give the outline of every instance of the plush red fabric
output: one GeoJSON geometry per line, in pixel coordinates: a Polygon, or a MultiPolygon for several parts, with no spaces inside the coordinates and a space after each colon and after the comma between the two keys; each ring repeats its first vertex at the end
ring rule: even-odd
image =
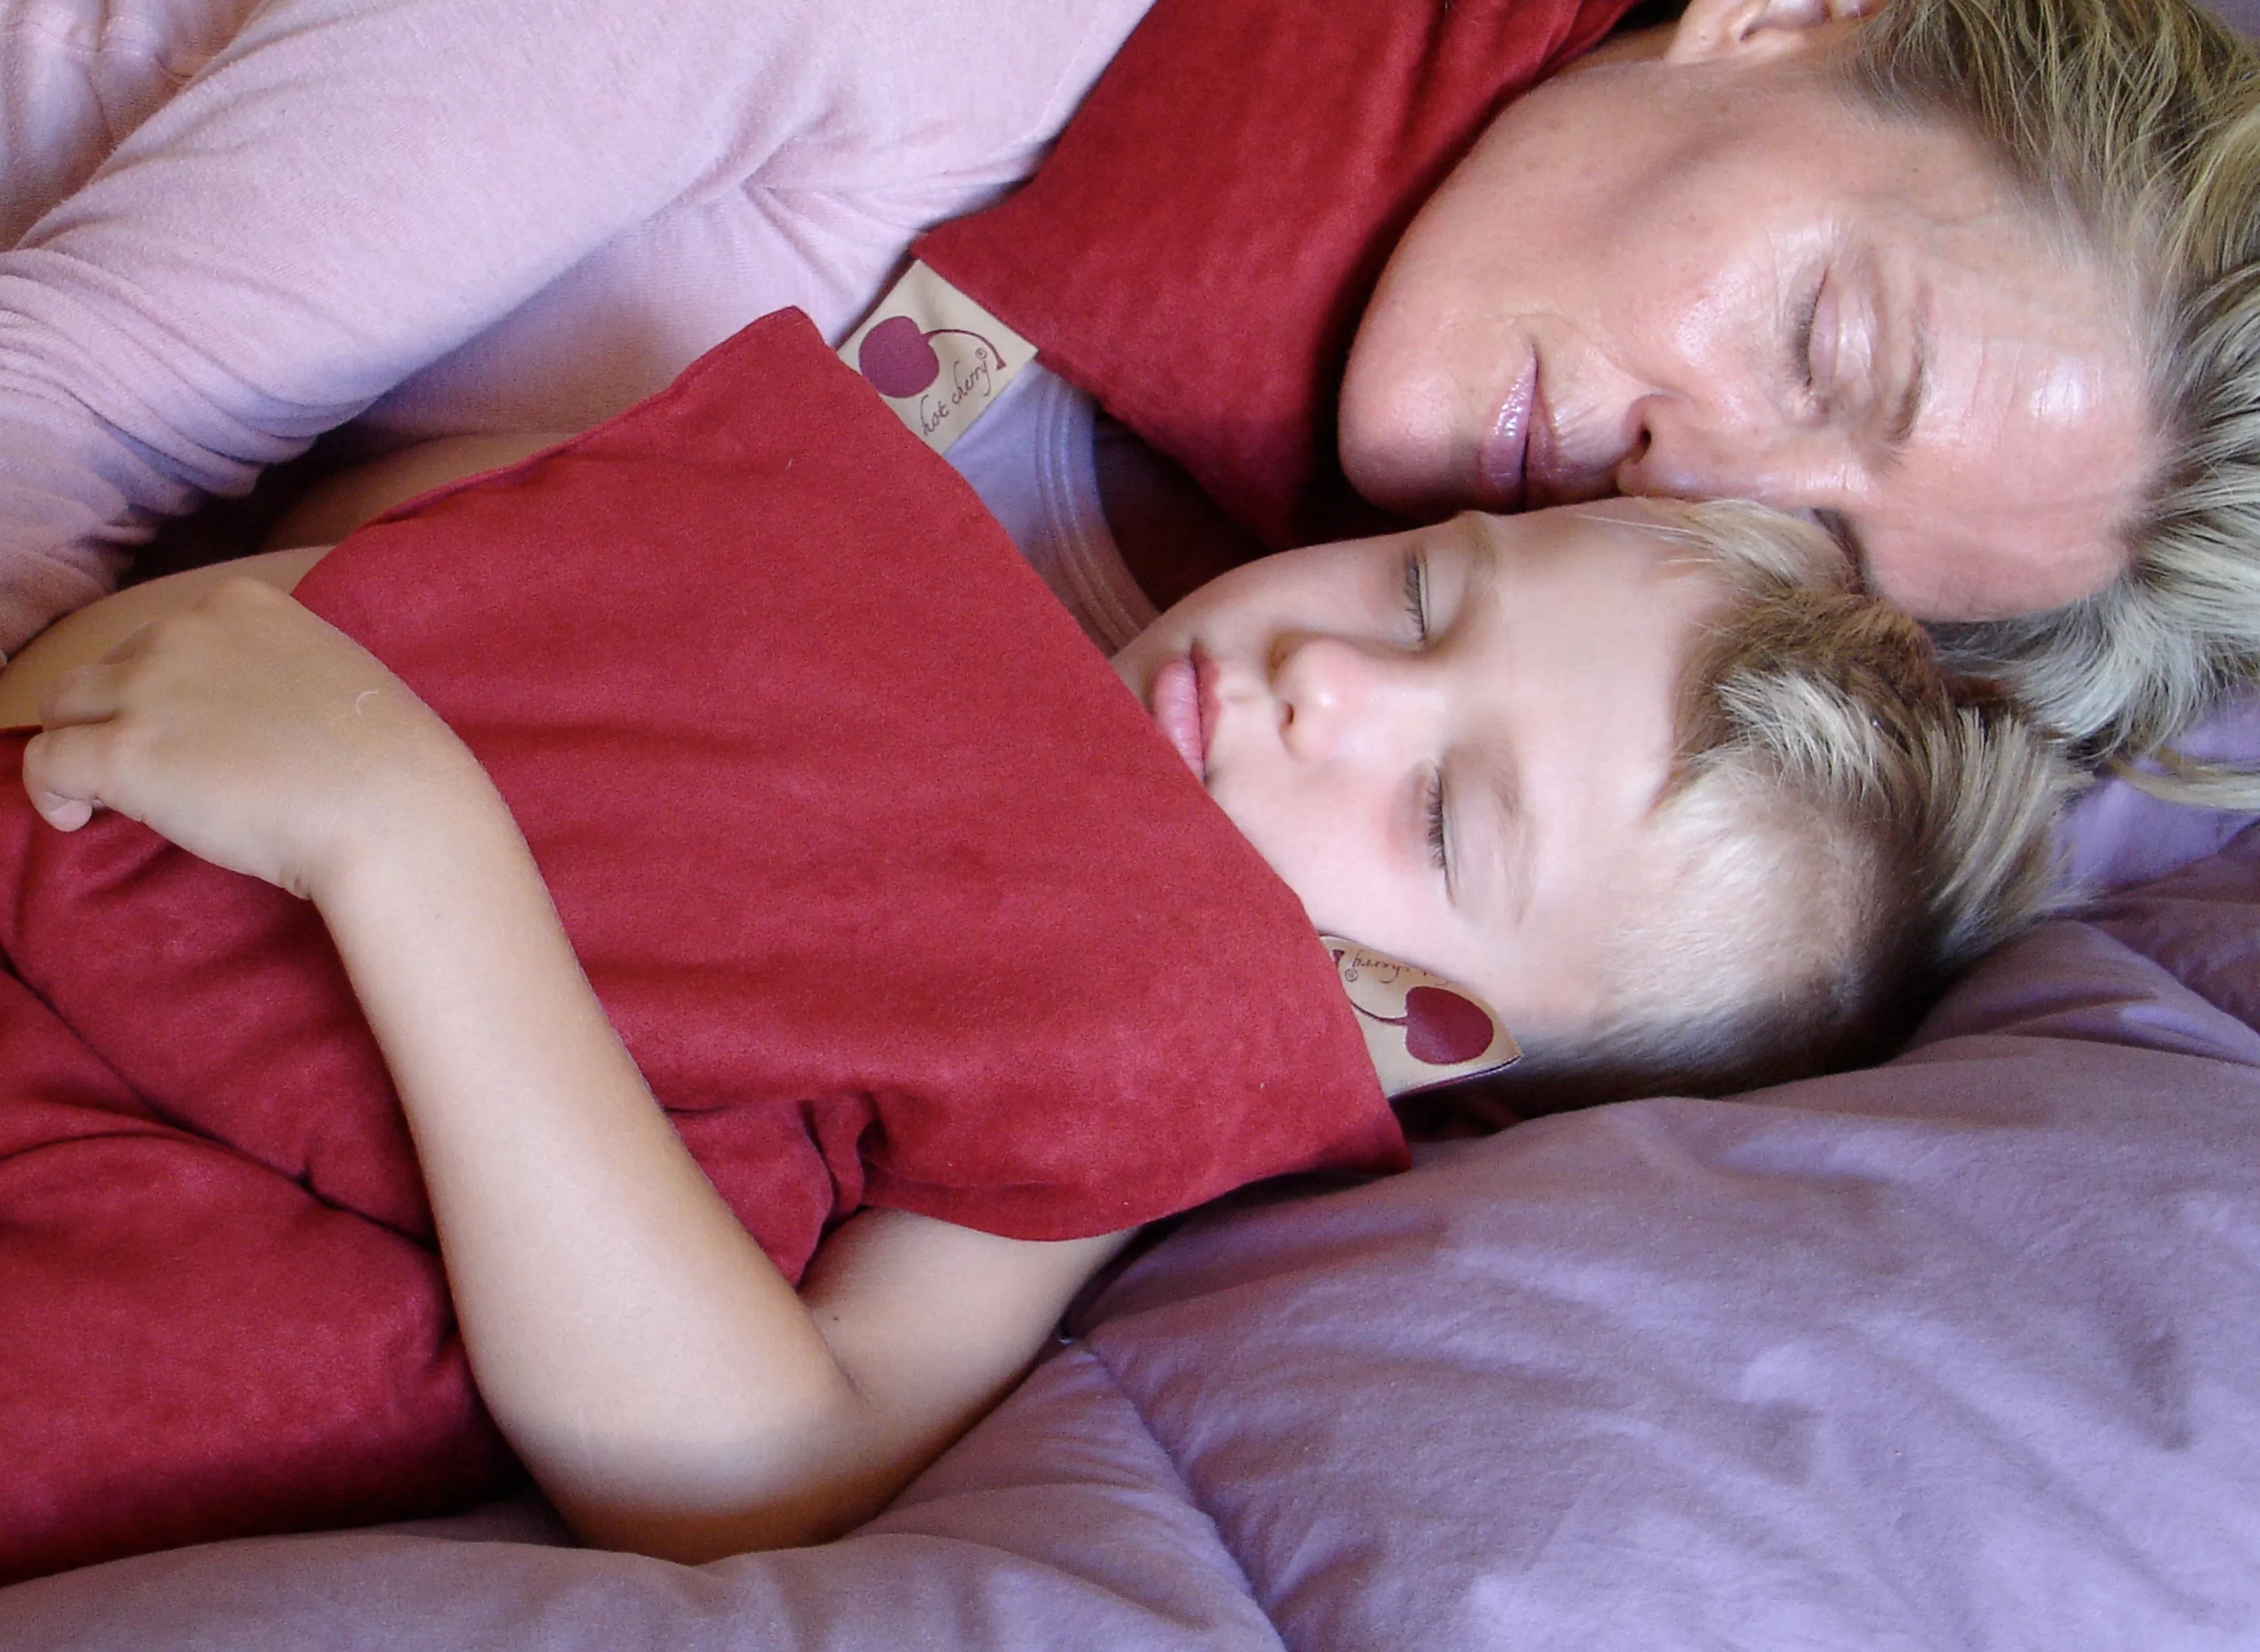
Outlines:
{"type": "MultiPolygon", "coordinates": [[[[598,992],[709,1176],[783,1270],[797,1277],[827,1225],[864,1204],[890,1205],[1019,1237],[1057,1238],[1139,1224],[1264,1175],[1320,1166],[1392,1169],[1404,1151],[1327,957],[1290,893],[1248,847],[957,479],[789,313],[755,324],[642,408],[502,477],[446,491],[361,533],[315,569],[300,594],[397,669],[477,750],[519,817],[598,992]]],[[[469,1386],[399,1109],[325,935],[308,907],[107,817],[68,838],[46,830],[14,787],[0,801],[0,856],[16,873],[0,929],[0,1576],[196,1539],[432,1512],[493,1491],[511,1468],[469,1386]]]]}
{"type": "Polygon", "coordinates": [[[1028,185],[996,207],[942,226],[920,240],[917,254],[1038,346],[1041,359],[1191,472],[1211,495],[1276,548],[1373,527],[1377,515],[1355,500],[1334,458],[1334,403],[1356,319],[1411,216],[1505,102],[1601,40],[1632,0],[1370,0],[1322,7],[1294,0],[1157,0],[1028,185]]]}

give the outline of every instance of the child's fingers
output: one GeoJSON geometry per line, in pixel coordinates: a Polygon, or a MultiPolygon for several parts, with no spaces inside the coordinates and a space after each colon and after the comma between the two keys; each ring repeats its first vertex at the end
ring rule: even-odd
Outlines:
{"type": "Polygon", "coordinates": [[[51,686],[39,708],[41,722],[47,728],[101,722],[114,717],[119,709],[123,690],[123,672],[120,665],[106,662],[77,667],[60,676],[51,686]]]}
{"type": "Polygon", "coordinates": [[[125,662],[145,651],[153,640],[159,622],[152,619],[135,626],[103,655],[101,663],[112,664],[125,662]]]}
{"type": "Polygon", "coordinates": [[[106,738],[98,726],[72,725],[47,729],[27,742],[23,759],[23,783],[32,806],[50,825],[63,832],[74,831],[86,824],[103,800],[106,782],[106,738]]]}
{"type": "Polygon", "coordinates": [[[54,681],[40,705],[41,721],[47,726],[101,721],[118,715],[125,694],[129,669],[148,653],[161,634],[161,623],[152,621],[133,628],[97,662],[65,671],[54,681]]]}

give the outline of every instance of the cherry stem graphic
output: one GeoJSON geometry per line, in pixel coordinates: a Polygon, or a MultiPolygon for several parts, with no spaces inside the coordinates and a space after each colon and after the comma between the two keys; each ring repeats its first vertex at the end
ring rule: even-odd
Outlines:
{"type": "Polygon", "coordinates": [[[995,365],[999,370],[1007,367],[1000,350],[989,340],[979,333],[967,330],[950,327],[941,327],[930,330],[924,336],[928,339],[948,333],[973,339],[986,347],[995,359],[995,365]]]}

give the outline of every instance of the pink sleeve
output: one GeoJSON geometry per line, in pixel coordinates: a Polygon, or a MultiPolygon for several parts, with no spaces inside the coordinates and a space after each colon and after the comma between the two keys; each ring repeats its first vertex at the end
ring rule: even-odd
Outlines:
{"type": "MultiPolygon", "coordinates": [[[[190,508],[200,493],[233,491],[446,356],[401,429],[497,428],[576,409],[524,395],[526,385],[592,374],[616,406],[656,387],[722,333],[816,284],[838,309],[874,290],[933,211],[976,204],[1026,169],[1141,7],[1120,0],[1079,9],[1002,0],[948,11],[896,0],[281,0],[254,11],[240,31],[0,260],[0,648],[12,648],[49,616],[92,597],[159,515],[190,508]],[[688,336],[669,318],[678,304],[698,317],[688,336]],[[813,203],[780,218],[776,196],[813,203]]],[[[0,0],[6,53],[71,53],[70,31],[40,32],[0,0]]],[[[145,0],[147,26],[209,27],[214,0],[145,0]]],[[[72,0],[97,41],[118,7],[72,0]]],[[[53,118],[115,119],[90,104],[53,118]]]]}

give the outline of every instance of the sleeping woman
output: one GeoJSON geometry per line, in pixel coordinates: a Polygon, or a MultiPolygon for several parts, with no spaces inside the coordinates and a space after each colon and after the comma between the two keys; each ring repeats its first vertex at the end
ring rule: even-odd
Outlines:
{"type": "MultiPolygon", "coordinates": [[[[1227,199],[1184,199],[1160,219],[1101,190],[1081,211],[1169,330],[1148,357],[1275,366],[1297,390],[1248,424],[1185,365],[1191,434],[1146,406],[1121,410],[1214,490],[1241,447],[1298,443],[1382,505],[1422,517],[1631,495],[1758,497],[1827,526],[1867,587],[1942,629],[1956,662],[2009,685],[2096,754],[2155,747],[2260,662],[2260,441],[2250,416],[2256,83],[2250,51],[2185,0],[1691,0],[1676,20],[1615,32],[1622,0],[1372,6],[1313,29],[1290,0],[988,0],[961,6],[526,0],[165,0],[132,27],[0,26],[7,251],[0,261],[0,647],[100,591],[159,516],[232,490],[349,420],[367,440],[581,428],[649,392],[752,316],[796,303],[836,340],[892,278],[920,230],[983,207],[1030,174],[1127,151],[1166,186],[1205,154],[1234,157],[1227,199]]],[[[1147,512],[1117,497],[1120,561],[1089,475],[1091,405],[1057,383],[973,456],[999,513],[1111,568],[1134,622],[1199,581],[1130,525],[1147,512]]],[[[1116,392],[1081,346],[1033,329],[1037,345],[1105,403],[1116,392]]],[[[1033,258],[1076,304],[1095,292],[1033,258]]]]}
{"type": "Polygon", "coordinates": [[[420,504],[340,547],[137,588],[61,624],[0,676],[6,715],[42,707],[0,835],[13,889],[0,914],[0,1330],[1,1576],[217,1535],[438,1512],[507,1484],[461,1361],[507,1441],[584,1540],[689,1560],[828,1536],[872,1512],[1004,1391],[1127,1227],[1283,1169],[1393,1168],[1403,1153],[1320,933],[1462,983],[1500,1010],[1548,1085],[1729,1087],[1868,1054],[1906,1024],[1932,985],[2046,903],[2063,762],[2021,716],[1958,705],[1913,622],[1852,589],[1842,559],[1812,526],[1750,506],[1630,501],[1489,516],[1260,560],[1188,597],[1106,667],[966,494],[795,317],[750,328],[658,399],[549,455],[420,504]],[[758,405],[785,390],[801,417],[766,427],[758,405]],[[699,574],[711,534],[743,553],[699,574]]]}

